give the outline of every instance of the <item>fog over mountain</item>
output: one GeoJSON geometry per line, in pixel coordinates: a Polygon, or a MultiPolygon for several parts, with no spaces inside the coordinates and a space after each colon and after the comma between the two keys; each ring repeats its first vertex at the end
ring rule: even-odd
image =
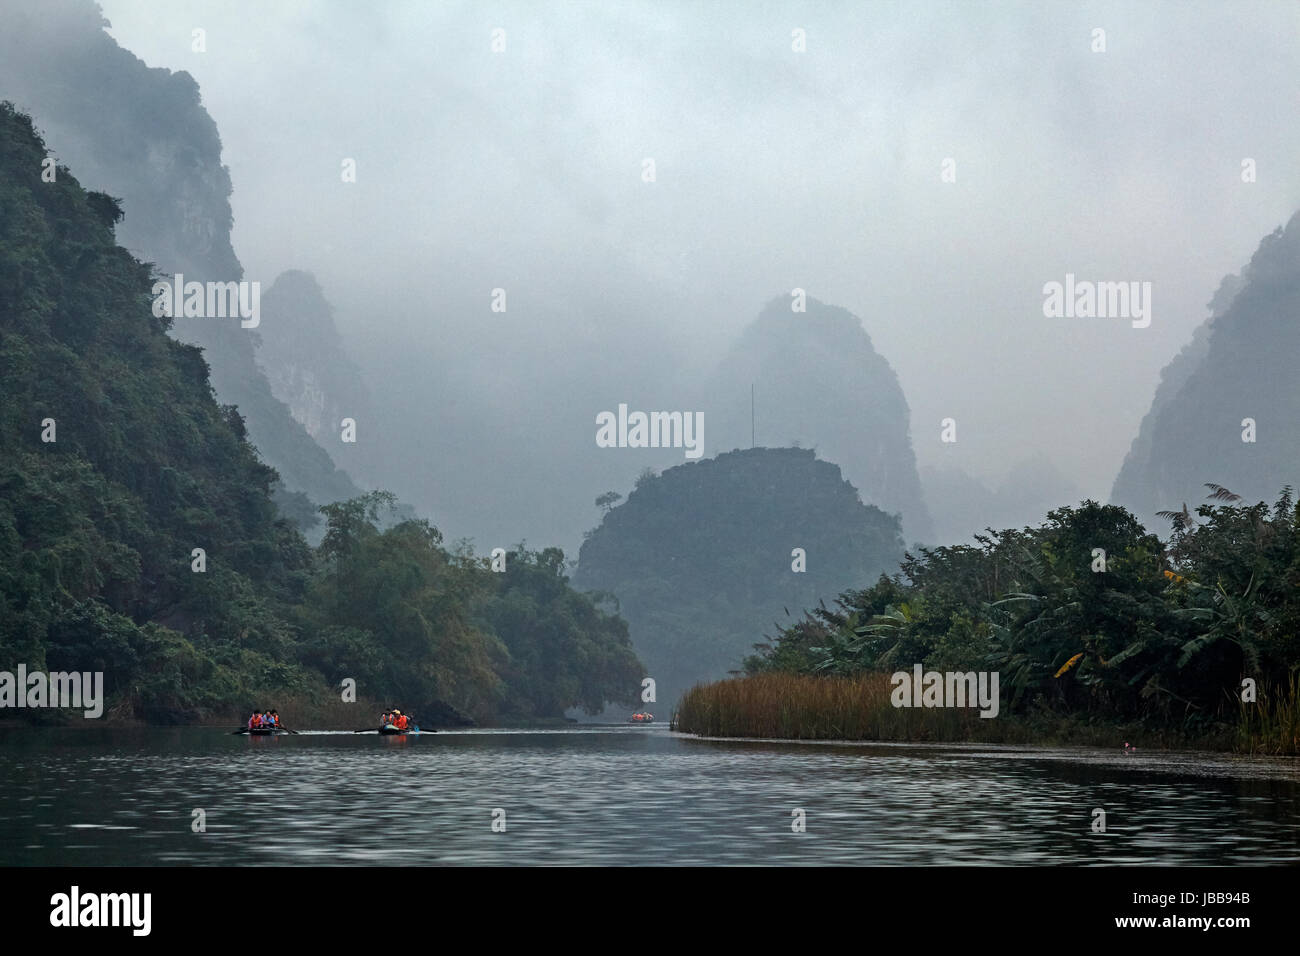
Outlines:
{"type": "Polygon", "coordinates": [[[908,405],[889,362],[875,351],[857,316],[802,295],[774,299],[744,332],[715,372],[707,378],[707,395],[700,403],[713,427],[711,440],[718,449],[745,447],[757,439],[760,420],[763,445],[792,445],[813,448],[825,459],[838,464],[866,501],[903,518],[905,541],[933,541],[933,529],[921,491],[909,431],[908,405]]]}
{"type": "MultiPolygon", "coordinates": [[[[629,6],[588,16],[503,4],[481,14],[401,3],[363,14],[342,4],[312,6],[102,3],[109,35],[143,60],[117,86],[180,69],[148,115],[171,124],[167,178],[114,174],[133,153],[160,159],[158,124],[96,143],[84,95],[43,79],[92,60],[94,3],[62,0],[42,6],[39,32],[11,30],[6,85],[91,185],[130,194],[120,237],[132,249],[169,219],[179,238],[155,255],[161,267],[197,269],[194,236],[209,236],[202,255],[269,288],[283,272],[312,274],[341,338],[321,357],[330,331],[291,333],[230,327],[174,330],[207,346],[218,393],[235,394],[251,355],[311,429],[367,393],[354,458],[369,484],[389,487],[448,532],[492,547],[523,539],[575,549],[598,494],[684,460],[680,449],[596,448],[596,415],[618,409],[705,411],[704,454],[745,446],[748,377],[754,377],[765,442],[804,444],[842,466],[869,503],[903,513],[906,540],[930,539],[929,516],[914,487],[873,492],[867,466],[906,472],[909,453],[935,483],[924,494],[945,539],[1000,522],[952,490],[952,470],[1025,501],[1012,466],[1029,459],[1051,463],[1042,501],[1106,496],[1169,360],[1192,339],[1201,305],[1300,201],[1293,129],[1257,122],[1251,109],[1292,96],[1280,78],[1298,59],[1281,6],[1250,4],[1248,17],[1197,4],[1098,7],[1064,16],[1014,4],[977,11],[958,6],[696,10],[688,5],[629,6]],[[738,369],[757,315],[796,289],[851,314],[895,377],[912,450],[878,455],[852,444],[852,413],[835,433],[819,397],[858,388],[852,356],[780,400],[756,369],[738,369]],[[1152,282],[1152,324],[1144,329],[1118,319],[1046,319],[1041,287],[1066,278],[1152,282]],[[338,396],[310,398],[302,364],[309,349],[338,396]],[[196,97],[217,123],[175,126],[196,97]],[[228,169],[232,228],[226,244],[222,194],[228,169]],[[956,420],[956,442],[941,441],[942,419],[956,420]],[[1106,29],[1106,52],[1093,52],[1095,27],[1106,29]],[[285,360],[297,337],[305,351],[297,365],[285,360]],[[1254,160],[1257,181],[1242,182],[1245,158],[1254,160]],[[786,424],[817,421],[814,435],[786,424]],[[184,209],[210,221],[197,231],[184,209]]],[[[302,459],[268,438],[264,454],[290,473],[302,459]]],[[[32,16],[11,0],[0,8],[12,25],[32,16]]],[[[791,345],[773,335],[760,344],[773,356],[791,345]]],[[[263,418],[244,387],[244,414],[263,418]]],[[[336,462],[352,452],[333,440],[336,462]]]]}
{"type": "MultiPolygon", "coordinates": [[[[1105,499],[1168,362],[1190,339],[1221,276],[1238,271],[1259,240],[1300,208],[1299,132],[1272,119],[1293,96],[1300,60],[1292,11],[1284,4],[924,5],[631,4],[602,10],[511,5],[439,7],[422,3],[286,5],[104,2],[112,37],[149,65],[188,72],[218,128],[232,185],[233,245],[248,277],[268,285],[286,269],[311,271],[327,294],[347,353],[373,395],[375,422],[359,422],[358,441],[378,480],[456,536],[473,535],[482,547],[524,538],[573,548],[597,518],[593,496],[683,459],[665,449],[595,449],[595,415],[618,406],[682,411],[766,303],[797,288],[859,316],[875,348],[896,370],[920,467],[956,467],[995,487],[1028,449],[1045,457],[1087,495],[1105,499]],[[1117,319],[1046,319],[1042,287],[1069,274],[1095,281],[1151,281],[1154,320],[1143,330],[1117,319]],[[957,444],[941,442],[941,420],[957,419],[957,444]],[[506,290],[506,312],[492,312],[493,289],[506,290]],[[1254,160],[1256,181],[1243,183],[1242,160],[1254,160]],[[355,160],[356,182],[342,181],[346,159],[355,160]]],[[[47,20],[75,4],[42,5],[47,20]]]]}
{"type": "MultiPolygon", "coordinates": [[[[122,200],[124,218],[116,237],[126,248],[155,267],[155,274],[167,282],[239,282],[246,274],[231,244],[231,179],[222,158],[219,130],[201,104],[199,89],[189,74],[147,66],[103,32],[104,20],[91,0],[52,0],[37,7],[17,2],[0,3],[0,94],[31,113],[57,163],[74,167],[89,189],[100,189],[122,200]]],[[[254,360],[261,330],[260,301],[249,296],[249,318],[197,318],[175,310],[170,335],[203,348],[219,401],[237,406],[262,459],[277,468],[284,490],[319,504],[350,497],[360,490],[303,428],[272,389],[254,360]]]]}
{"type": "Polygon", "coordinates": [[[1300,353],[1300,216],[1298,212],[1287,225],[1266,236],[1240,275],[1226,277],[1209,305],[1211,314],[1188,345],[1167,367],[1152,407],[1115,483],[1114,499],[1165,532],[1169,522],[1153,519],[1156,511],[1194,511],[1206,499],[1208,483],[1224,486],[1250,503],[1272,500],[1284,486],[1296,487],[1300,467],[1300,395],[1295,382],[1295,356],[1300,353]]]}
{"type": "MultiPolygon", "coordinates": [[[[0,0],[0,864],[24,868],[17,923],[185,938],[196,901],[222,903],[226,866],[286,877],[219,921],[232,940],[343,938],[430,926],[409,890],[338,892],[384,867],[644,867],[880,867],[888,915],[953,938],[1014,898],[1022,937],[1116,938],[1121,927],[1248,928],[1269,922],[1266,868],[1300,863],[1300,122],[1300,2],[1262,0],[0,0]],[[1251,867],[1251,876],[1170,891],[1175,867],[1251,867]],[[1006,866],[958,894],[942,893],[939,868],[1006,866]]],[[[500,911],[498,894],[457,888],[436,898],[500,911]]]]}
{"type": "Polygon", "coordinates": [[[935,524],[934,543],[946,545],[972,543],[972,535],[990,528],[997,530],[1023,527],[1037,523],[1049,511],[1064,504],[1077,504],[1084,496],[1082,490],[1042,455],[1023,459],[1013,467],[1004,479],[992,487],[956,467],[926,467],[921,470],[921,479],[925,487],[926,501],[935,524]],[[983,523],[977,526],[970,526],[971,517],[978,517],[983,523]]]}
{"type": "Polygon", "coordinates": [[[264,374],[275,398],[286,405],[293,417],[317,443],[330,449],[333,459],[354,475],[362,476],[369,471],[369,459],[357,450],[357,444],[341,441],[342,424],[346,419],[372,421],[370,398],[364,380],[344,348],[334,323],[333,310],[314,276],[300,270],[291,270],[278,276],[262,296],[262,313],[265,318],[258,337],[256,363],[264,374]]]}

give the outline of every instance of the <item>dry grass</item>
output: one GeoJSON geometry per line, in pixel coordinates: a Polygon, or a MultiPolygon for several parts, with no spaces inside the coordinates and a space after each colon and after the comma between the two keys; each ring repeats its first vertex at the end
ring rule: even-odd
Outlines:
{"type": "Polygon", "coordinates": [[[1017,735],[1008,736],[1004,721],[979,717],[977,710],[949,708],[895,708],[890,701],[891,686],[888,674],[869,674],[852,677],[820,677],[786,674],[765,674],[694,686],[682,699],[674,717],[675,730],[707,736],[758,737],[774,738],[915,741],[1008,740],[1017,735]]]}
{"type": "Polygon", "coordinates": [[[1257,701],[1250,703],[1240,702],[1240,723],[1238,729],[1237,749],[1250,754],[1300,755],[1300,674],[1293,670],[1287,683],[1280,687],[1260,687],[1257,701]]]}
{"type": "Polygon", "coordinates": [[[1193,732],[1185,728],[1102,720],[1095,715],[1054,713],[1042,709],[1023,717],[979,718],[977,710],[946,708],[895,708],[890,701],[890,675],[877,673],[848,677],[820,677],[786,674],[765,674],[698,685],[684,695],[674,716],[674,729],[702,736],[819,740],[855,740],[1005,743],[1076,746],[1119,747],[1127,740],[1144,749],[1208,749],[1279,755],[1300,753],[1300,680],[1293,676],[1288,686],[1261,691],[1258,703],[1242,704],[1240,722],[1220,724],[1210,731],[1193,732]]]}

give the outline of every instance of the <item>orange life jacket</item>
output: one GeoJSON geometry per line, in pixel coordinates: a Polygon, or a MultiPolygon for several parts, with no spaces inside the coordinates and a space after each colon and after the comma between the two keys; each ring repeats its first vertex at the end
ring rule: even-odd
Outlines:
{"type": "Polygon", "coordinates": [[[406,729],[408,725],[407,717],[404,715],[400,715],[396,720],[396,726],[400,729],[406,729]]]}

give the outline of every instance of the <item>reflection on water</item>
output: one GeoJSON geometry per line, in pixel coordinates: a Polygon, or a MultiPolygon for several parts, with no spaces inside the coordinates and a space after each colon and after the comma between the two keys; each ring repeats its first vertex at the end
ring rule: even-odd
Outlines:
{"type": "Polygon", "coordinates": [[[840,745],[698,740],[656,727],[582,727],[557,731],[463,731],[404,738],[319,733],[267,738],[235,737],[217,730],[5,730],[0,733],[0,863],[7,864],[650,864],[1264,864],[1300,861],[1300,762],[1207,754],[1157,754],[976,746],[840,745]],[[1106,833],[1091,833],[1094,807],[1106,810],[1106,833]],[[807,832],[792,833],[793,809],[806,811],[807,832]],[[206,833],[190,830],[195,808],[206,812],[206,833]],[[506,833],[491,830],[495,808],[505,810],[506,833]]]}

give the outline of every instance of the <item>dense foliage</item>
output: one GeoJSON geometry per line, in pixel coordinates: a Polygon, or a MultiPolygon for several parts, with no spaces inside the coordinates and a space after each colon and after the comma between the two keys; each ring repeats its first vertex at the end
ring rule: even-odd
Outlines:
{"type": "Polygon", "coordinates": [[[608,509],[601,524],[582,544],[575,581],[581,587],[612,594],[630,626],[633,642],[657,684],[658,699],[670,704],[694,682],[719,677],[740,665],[755,636],[791,612],[829,600],[855,582],[895,566],[904,553],[898,519],[864,503],[836,465],[818,460],[812,450],[758,448],[728,453],[642,477],[623,503],[617,504],[617,496],[602,495],[598,503],[608,509]],[[794,571],[796,547],[806,554],[806,571],[794,571]]]}
{"type": "Polygon", "coordinates": [[[869,588],[844,593],[835,608],[813,611],[746,662],[747,671],[846,674],[911,669],[916,662],[936,671],[997,670],[1001,675],[1004,713],[1023,714],[1035,709],[1096,716],[1108,720],[1138,719],[1196,727],[1239,716],[1243,678],[1253,678],[1263,693],[1286,688],[1300,663],[1300,513],[1288,488],[1274,505],[1205,504],[1193,515],[1178,515],[1168,547],[1124,509],[1090,502],[1053,511],[1039,527],[976,535],[976,545],[925,549],[904,559],[899,576],[881,578],[869,588]]]}
{"type": "Polygon", "coordinates": [[[515,552],[501,574],[467,552],[449,553],[429,523],[394,516],[391,495],[374,493],[324,507],[324,542],[315,552],[271,501],[277,473],[258,460],[236,408],[215,403],[202,351],[167,337],[169,319],[152,316],[150,270],[116,245],[113,229],[122,209],[110,196],[86,192],[63,166],[52,183],[41,180],[46,151],[28,117],[0,103],[0,669],[103,670],[112,711],[159,720],[184,720],[250,706],[267,695],[322,693],[350,676],[361,693],[425,709],[441,701],[483,720],[500,715],[558,717],[566,707],[633,699],[641,673],[622,623],[567,587],[560,552],[515,552]]]}
{"type": "MultiPolygon", "coordinates": [[[[270,276],[246,275],[232,245],[231,184],[216,123],[203,106],[199,86],[188,72],[148,67],[105,31],[107,24],[95,0],[43,0],[38,4],[4,4],[0,10],[0,93],[33,116],[50,153],[76,172],[81,181],[120,198],[128,214],[116,232],[118,241],[167,277],[182,272],[189,281],[260,281],[263,293],[269,292],[270,276]]],[[[201,347],[210,365],[210,381],[221,402],[237,405],[261,459],[276,468],[284,487],[320,503],[350,498],[361,491],[330,456],[346,446],[336,440],[318,445],[274,393],[255,360],[257,339],[271,318],[264,314],[258,330],[199,318],[176,317],[170,327],[171,337],[201,347]]]]}

